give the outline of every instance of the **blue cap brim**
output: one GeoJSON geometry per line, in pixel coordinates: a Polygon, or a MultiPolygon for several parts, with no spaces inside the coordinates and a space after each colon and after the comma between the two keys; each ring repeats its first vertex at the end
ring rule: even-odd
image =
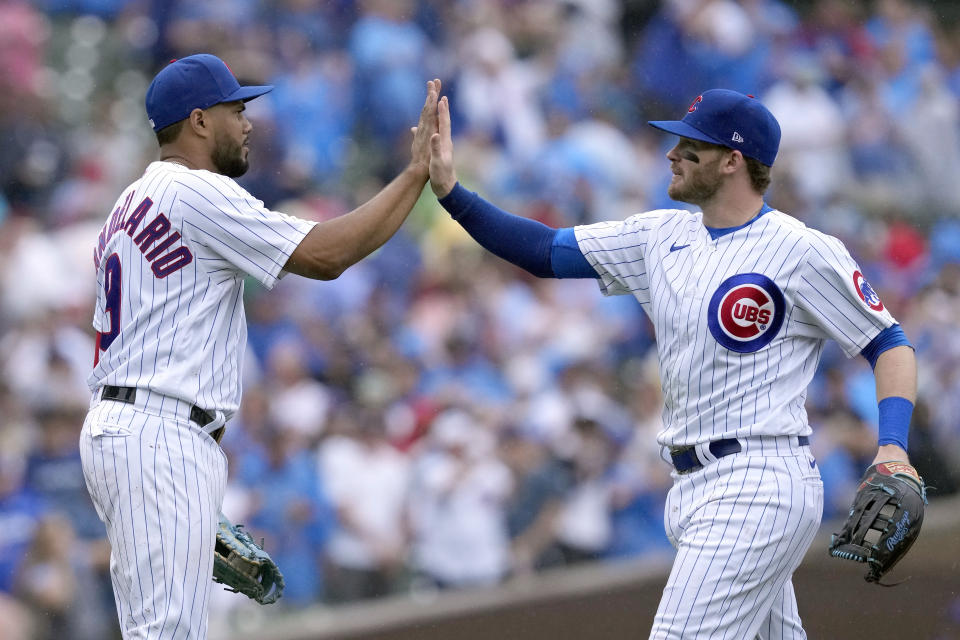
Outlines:
{"type": "Polygon", "coordinates": [[[254,85],[252,86],[242,86],[236,91],[223,99],[221,102],[248,101],[272,91],[274,87],[271,85],[262,85],[258,86],[254,85]]]}
{"type": "Polygon", "coordinates": [[[729,146],[709,135],[682,121],[648,121],[649,125],[666,132],[674,134],[679,136],[723,146],[729,146]]]}

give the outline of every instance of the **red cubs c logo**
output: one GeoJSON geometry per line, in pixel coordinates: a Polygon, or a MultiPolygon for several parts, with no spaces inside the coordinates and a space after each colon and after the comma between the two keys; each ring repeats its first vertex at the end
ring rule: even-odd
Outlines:
{"type": "Polygon", "coordinates": [[[700,95],[691,103],[688,109],[688,113],[692,113],[692,112],[696,111],[698,103],[702,102],[703,98],[702,99],[702,95],[700,95]]]}

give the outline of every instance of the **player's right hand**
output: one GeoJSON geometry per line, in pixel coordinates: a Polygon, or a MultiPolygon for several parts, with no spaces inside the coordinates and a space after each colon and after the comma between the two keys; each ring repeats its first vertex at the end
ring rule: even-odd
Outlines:
{"type": "Polygon", "coordinates": [[[410,129],[413,134],[413,141],[411,147],[411,167],[421,172],[425,178],[429,170],[431,144],[431,136],[436,135],[438,130],[437,119],[437,106],[438,98],[441,88],[441,82],[438,78],[427,82],[427,96],[417,126],[410,129]]]}
{"type": "Polygon", "coordinates": [[[449,194],[457,182],[457,178],[453,161],[453,145],[451,134],[450,116],[448,98],[445,96],[440,99],[437,107],[438,125],[438,131],[430,139],[430,145],[431,149],[429,167],[431,187],[437,197],[441,198],[449,194]]]}

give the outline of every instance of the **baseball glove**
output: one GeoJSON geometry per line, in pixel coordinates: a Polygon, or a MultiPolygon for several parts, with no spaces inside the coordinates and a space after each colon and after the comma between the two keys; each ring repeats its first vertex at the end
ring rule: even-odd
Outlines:
{"type": "Polygon", "coordinates": [[[270,604],[281,598],[284,588],[284,579],[277,565],[263,549],[247,532],[242,530],[243,525],[233,525],[221,512],[216,538],[213,573],[213,581],[227,585],[227,590],[242,593],[262,604],[270,604]]]}
{"type": "Polygon", "coordinates": [[[868,468],[861,481],[847,519],[840,532],[832,535],[829,550],[831,556],[868,563],[868,570],[864,578],[868,582],[881,584],[880,580],[907,552],[919,535],[926,502],[926,489],[922,479],[911,465],[903,462],[889,461],[876,464],[868,468]]]}

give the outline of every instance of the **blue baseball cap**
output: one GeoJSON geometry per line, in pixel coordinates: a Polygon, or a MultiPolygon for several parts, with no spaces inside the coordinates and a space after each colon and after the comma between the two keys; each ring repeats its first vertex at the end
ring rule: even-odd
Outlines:
{"type": "Polygon", "coordinates": [[[272,90],[274,86],[241,86],[225,63],[219,57],[209,54],[197,54],[173,61],[157,74],[147,90],[145,100],[147,115],[155,132],[188,117],[195,108],[206,109],[220,103],[251,100],[272,90]]]}
{"type": "Polygon", "coordinates": [[[692,102],[686,115],[680,121],[649,121],[650,126],[684,137],[711,143],[738,150],[745,156],[755,159],[767,166],[772,166],[777,155],[781,134],[779,123],[769,110],[752,96],[725,89],[713,89],[705,92],[692,102]]]}

